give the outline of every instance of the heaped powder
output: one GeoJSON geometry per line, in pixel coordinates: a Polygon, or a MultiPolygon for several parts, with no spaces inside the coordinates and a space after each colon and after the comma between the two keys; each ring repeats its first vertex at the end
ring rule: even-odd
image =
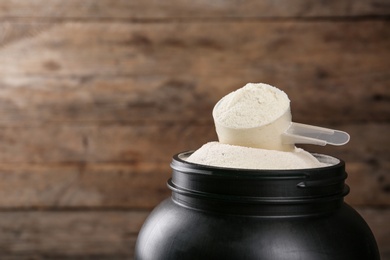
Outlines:
{"type": "MultiPolygon", "coordinates": [[[[227,128],[234,129],[233,134],[242,136],[232,136],[242,138],[245,133],[250,140],[255,139],[259,133],[256,129],[253,136],[244,131],[251,131],[256,127],[269,125],[270,123],[275,124],[275,120],[286,120],[285,113],[290,113],[289,107],[290,101],[287,95],[282,91],[269,85],[260,83],[258,84],[249,83],[242,88],[227,95],[218,103],[214,109],[213,114],[215,121],[227,128]]],[[[205,165],[230,168],[253,169],[295,169],[316,168],[328,165],[320,162],[312,155],[304,150],[292,146],[292,150],[288,152],[274,149],[262,149],[249,147],[250,145],[244,145],[241,142],[233,144],[231,135],[223,142],[211,142],[204,145],[185,160],[189,162],[205,165]]],[[[273,127],[271,133],[276,133],[276,136],[270,133],[260,132],[265,143],[281,136],[273,127]]],[[[218,133],[219,138],[222,133],[218,133]]]]}
{"type": "Polygon", "coordinates": [[[261,83],[248,83],[243,87],[229,94],[222,99],[217,106],[214,112],[215,119],[222,125],[233,128],[249,128],[264,125],[274,121],[285,113],[288,108],[289,110],[290,101],[286,93],[270,85],[261,83]]]}
{"type": "Polygon", "coordinates": [[[211,166],[230,168],[253,169],[294,169],[315,168],[327,166],[328,165],[318,161],[314,156],[300,148],[295,148],[294,152],[286,152],[273,150],[269,150],[223,144],[218,142],[209,142],[197,150],[190,156],[186,160],[193,163],[211,166]]]}

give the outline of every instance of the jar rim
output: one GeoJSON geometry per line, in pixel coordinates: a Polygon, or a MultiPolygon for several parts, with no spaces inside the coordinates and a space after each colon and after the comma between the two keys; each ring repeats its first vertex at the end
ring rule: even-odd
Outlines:
{"type": "MultiPolygon", "coordinates": [[[[318,168],[279,170],[260,170],[246,169],[226,168],[203,165],[188,162],[184,160],[184,156],[188,156],[193,151],[188,151],[174,155],[171,163],[172,173],[172,177],[168,182],[168,186],[174,193],[184,195],[182,196],[225,198],[230,200],[234,197],[240,200],[253,201],[312,201],[318,199],[339,197],[342,198],[348,193],[349,189],[345,182],[347,175],[344,161],[336,158],[338,163],[334,165],[318,168]]],[[[326,155],[316,155],[327,160],[334,157],[326,155]]]]}
{"type": "Polygon", "coordinates": [[[292,178],[295,176],[305,176],[312,173],[319,174],[319,173],[333,171],[340,168],[345,169],[345,162],[341,159],[328,155],[316,153],[312,153],[313,156],[317,158],[320,162],[325,163],[330,165],[313,168],[293,169],[253,169],[237,168],[214,166],[207,165],[190,162],[186,160],[195,150],[191,150],[175,154],[172,160],[171,167],[174,169],[178,169],[183,167],[187,168],[187,172],[189,170],[197,174],[203,174],[216,176],[221,175],[225,177],[238,175],[243,178],[248,177],[252,178],[265,177],[276,177],[280,178],[283,176],[292,178]]]}

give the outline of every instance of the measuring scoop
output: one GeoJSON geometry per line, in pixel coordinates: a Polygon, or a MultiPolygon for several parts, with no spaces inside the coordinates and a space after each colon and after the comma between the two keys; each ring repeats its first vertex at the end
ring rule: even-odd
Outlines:
{"type": "Polygon", "coordinates": [[[328,144],[339,146],[343,145],[349,142],[350,138],[349,134],[345,132],[337,130],[320,127],[310,125],[291,122],[289,127],[282,135],[282,143],[287,144],[296,144],[294,143],[309,144],[320,145],[324,146],[328,144]]]}
{"type": "Polygon", "coordinates": [[[348,133],[342,131],[292,122],[292,120],[290,108],[281,116],[272,122],[254,127],[248,128],[234,128],[223,125],[217,120],[215,111],[219,103],[217,103],[213,111],[213,115],[216,131],[218,136],[219,142],[227,144],[250,147],[284,151],[293,151],[295,147],[295,144],[311,144],[323,146],[327,144],[336,145],[344,145],[349,141],[350,137],[348,133]]]}

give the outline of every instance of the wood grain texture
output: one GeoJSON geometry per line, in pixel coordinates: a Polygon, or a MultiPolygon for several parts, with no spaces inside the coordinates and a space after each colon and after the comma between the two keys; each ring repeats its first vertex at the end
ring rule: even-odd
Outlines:
{"type": "Polygon", "coordinates": [[[302,146],[307,150],[336,156],[346,161],[350,191],[345,201],[356,207],[369,224],[377,238],[383,260],[390,259],[389,232],[390,204],[390,112],[389,108],[390,92],[390,4],[385,0],[312,1],[308,0],[224,1],[205,1],[171,0],[167,1],[53,0],[2,0],[0,4],[0,259],[132,259],[135,240],[142,223],[151,209],[170,194],[165,182],[171,175],[169,163],[173,154],[186,150],[196,149],[208,141],[216,140],[211,113],[214,104],[223,96],[249,82],[266,82],[282,89],[290,96],[294,121],[339,129],[349,132],[352,138],[348,145],[340,147],[302,146]]]}
{"type": "Polygon", "coordinates": [[[193,126],[186,124],[168,124],[128,125],[106,126],[53,126],[24,128],[26,127],[3,128],[0,134],[0,149],[4,149],[0,156],[0,162],[9,163],[21,163],[25,162],[34,163],[93,162],[126,163],[136,165],[142,163],[169,163],[173,155],[182,151],[195,149],[209,140],[216,140],[214,128],[210,125],[193,126]]]}
{"type": "Polygon", "coordinates": [[[97,211],[75,212],[45,212],[34,211],[30,212],[0,212],[0,228],[1,232],[0,241],[0,254],[2,259],[132,259],[136,237],[148,212],[138,211],[123,212],[121,211],[111,211],[105,212],[97,211]]]}
{"type": "MultiPolygon", "coordinates": [[[[290,95],[295,120],[301,121],[310,118],[311,123],[360,121],[388,122],[390,112],[388,108],[390,76],[390,60],[389,56],[390,40],[389,23],[386,19],[376,21],[340,22],[317,21],[309,23],[295,22],[261,22],[161,23],[142,24],[124,23],[82,23],[72,22],[52,24],[41,32],[28,37],[5,39],[0,51],[0,80],[2,125],[55,121],[93,121],[100,120],[122,121],[150,119],[210,121],[211,108],[219,98],[249,82],[267,82],[280,88],[290,95]]],[[[45,25],[32,23],[27,31],[39,31],[45,25]]],[[[15,23],[11,23],[9,31],[13,31],[15,23]]]]}
{"type": "MultiPolygon", "coordinates": [[[[214,78],[228,76],[232,78],[238,74],[245,75],[244,71],[254,74],[267,68],[272,71],[278,69],[288,74],[307,74],[313,77],[321,76],[327,80],[330,76],[351,79],[353,75],[363,78],[370,72],[377,76],[388,75],[384,69],[388,62],[386,58],[389,43],[388,20],[363,21],[316,21],[309,23],[294,21],[263,22],[251,21],[235,22],[151,23],[103,23],[93,22],[83,23],[73,22],[51,23],[49,29],[40,29],[45,23],[28,23],[32,30],[42,31],[20,41],[16,39],[1,49],[1,75],[84,76],[152,75],[157,76],[163,75],[188,74],[198,77],[207,76],[214,78]]],[[[10,26],[9,32],[21,24],[10,22],[4,22],[10,26]]]]}
{"type": "MultiPolygon", "coordinates": [[[[90,162],[127,163],[136,165],[140,163],[169,163],[173,155],[181,151],[197,149],[204,143],[217,140],[213,125],[195,125],[166,123],[164,124],[93,126],[82,126],[66,125],[39,127],[5,127],[0,130],[0,163],[45,163],[90,162]]],[[[357,124],[333,125],[338,129],[349,132],[352,137],[348,145],[339,147],[329,146],[324,147],[312,146],[301,146],[310,151],[323,153],[339,157],[349,162],[369,163],[376,165],[388,161],[389,151],[388,139],[386,134],[390,131],[390,124],[367,124],[363,125],[357,124]]]]}
{"type": "MultiPolygon", "coordinates": [[[[147,125],[149,126],[77,127],[73,126],[63,127],[29,128],[10,128],[10,131],[1,130],[1,141],[2,147],[0,170],[0,208],[81,208],[85,207],[98,208],[139,208],[150,209],[171,193],[165,183],[172,173],[169,164],[173,155],[179,152],[198,148],[214,136],[213,126],[179,125],[147,125]]],[[[389,145],[383,145],[384,137],[390,130],[388,125],[342,125],[337,127],[352,134],[351,143],[342,147],[325,147],[307,146],[306,150],[332,155],[345,160],[349,175],[347,182],[351,188],[351,192],[346,199],[351,205],[376,206],[390,206],[390,182],[389,145]]]]}
{"type": "Polygon", "coordinates": [[[150,210],[164,199],[171,195],[166,183],[171,174],[169,164],[157,165],[144,164],[140,166],[122,163],[124,164],[67,164],[49,165],[45,164],[37,165],[0,165],[0,208],[10,210],[21,208],[28,209],[34,208],[45,209],[107,209],[117,208],[122,209],[145,209],[150,210]]]}
{"type": "MultiPolygon", "coordinates": [[[[0,241],[0,253],[3,259],[132,259],[137,234],[148,212],[142,211],[93,211],[79,212],[65,211],[61,212],[53,211],[32,211],[28,212],[0,212],[0,228],[1,232],[0,241]]],[[[375,235],[382,254],[382,260],[389,259],[390,247],[388,243],[390,232],[382,228],[390,217],[390,210],[381,210],[358,208],[359,213],[363,216],[375,235]]]]}
{"type": "MultiPolygon", "coordinates": [[[[197,79],[185,76],[175,75],[171,76],[167,75],[159,77],[147,76],[137,77],[77,78],[15,77],[0,77],[0,127],[26,127],[48,125],[77,125],[82,126],[95,125],[165,123],[163,122],[212,125],[211,111],[215,103],[225,94],[217,81],[213,80],[207,84],[208,77],[197,79]]],[[[358,83],[352,88],[347,85],[335,86],[331,83],[325,83],[319,79],[301,79],[307,84],[303,91],[299,92],[300,86],[296,85],[281,87],[290,96],[293,115],[295,121],[320,125],[332,123],[381,122],[387,122],[390,117],[388,106],[390,91],[386,84],[390,81],[390,77],[369,87],[363,83],[358,83]]],[[[246,84],[238,78],[233,79],[225,79],[227,86],[238,88],[246,84]]],[[[278,82],[288,79],[280,76],[278,82]]],[[[280,72],[275,72],[275,76],[280,72]]]]}
{"type": "Polygon", "coordinates": [[[373,0],[375,1],[364,0],[352,1],[354,0],[342,1],[332,0],[323,2],[321,1],[299,0],[257,1],[252,0],[237,2],[232,0],[219,2],[199,1],[191,1],[173,0],[161,2],[151,0],[137,1],[115,0],[117,1],[103,0],[87,0],[83,1],[71,0],[67,1],[55,0],[44,1],[42,0],[32,0],[28,1],[18,0],[3,0],[0,4],[0,17],[10,18],[8,17],[61,18],[79,18],[89,19],[93,18],[148,19],[164,19],[219,18],[251,18],[296,17],[350,17],[368,15],[384,15],[390,13],[390,7],[387,1],[383,0],[373,0]]]}
{"type": "Polygon", "coordinates": [[[390,208],[384,209],[356,208],[359,213],[365,220],[371,229],[376,239],[378,245],[382,260],[390,260],[390,231],[387,227],[388,227],[388,221],[390,218],[390,208]]]}

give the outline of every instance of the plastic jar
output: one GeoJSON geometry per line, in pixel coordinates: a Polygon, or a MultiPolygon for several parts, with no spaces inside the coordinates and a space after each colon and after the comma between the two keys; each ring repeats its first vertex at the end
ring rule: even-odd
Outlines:
{"type": "Polygon", "coordinates": [[[350,191],[344,180],[347,178],[344,161],[325,155],[315,155],[320,161],[333,164],[327,167],[297,170],[248,170],[212,167],[190,163],[182,160],[192,152],[186,152],[174,156],[171,166],[173,170],[172,177],[168,182],[168,186],[172,191],[172,197],[164,201],[154,209],[145,222],[138,236],[135,251],[135,259],[140,260],[199,259],[204,260],[233,259],[292,260],[296,259],[305,260],[325,259],[329,260],[346,259],[359,259],[372,260],[379,259],[379,253],[375,239],[369,227],[360,215],[342,200],[350,191]]]}

